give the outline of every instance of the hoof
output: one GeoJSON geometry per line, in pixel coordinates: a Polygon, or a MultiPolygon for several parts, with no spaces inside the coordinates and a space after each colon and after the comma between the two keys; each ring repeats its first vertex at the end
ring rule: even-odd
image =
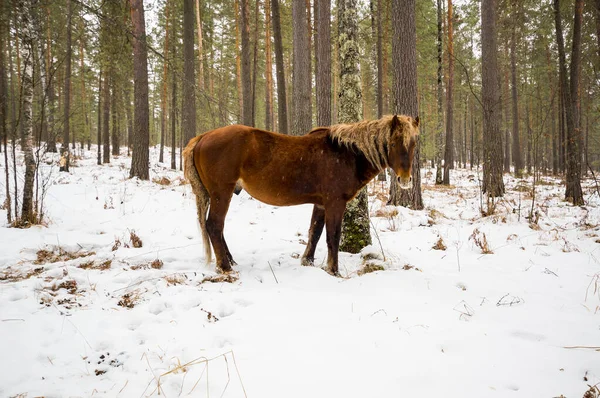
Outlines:
{"type": "Polygon", "coordinates": [[[301,265],[304,266],[310,266],[310,267],[314,266],[314,259],[310,259],[306,257],[303,257],[301,260],[301,265]]]}
{"type": "Polygon", "coordinates": [[[230,263],[226,264],[217,265],[216,269],[217,273],[225,274],[229,273],[233,271],[230,263]]]}
{"type": "Polygon", "coordinates": [[[341,275],[340,275],[338,270],[333,270],[329,268],[328,268],[324,270],[329,274],[335,277],[341,278],[341,275]]]}

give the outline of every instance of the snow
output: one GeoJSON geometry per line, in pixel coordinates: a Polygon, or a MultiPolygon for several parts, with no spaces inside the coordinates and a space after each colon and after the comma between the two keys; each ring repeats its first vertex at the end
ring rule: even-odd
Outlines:
{"type": "MultiPolygon", "coordinates": [[[[57,172],[57,165],[42,165],[50,185],[46,200],[47,225],[20,229],[7,227],[5,209],[0,215],[0,396],[85,396],[128,397],[150,396],[277,397],[381,397],[404,396],[520,397],[581,397],[600,377],[600,326],[599,199],[592,180],[584,180],[587,206],[575,208],[563,201],[560,180],[543,176],[544,184],[536,187],[537,228],[527,222],[532,196],[515,188],[532,184],[505,176],[507,195],[497,203],[495,215],[481,216],[477,170],[454,170],[451,188],[434,186],[435,170],[423,170],[424,211],[385,206],[387,188],[377,181],[369,184],[373,245],[357,255],[340,253],[340,279],[325,273],[326,246],[323,238],[317,249],[314,268],[299,266],[311,215],[311,206],[279,208],[262,204],[244,193],[233,197],[224,232],[235,261],[239,279],[233,283],[201,281],[215,275],[214,264],[205,265],[193,196],[181,173],[157,162],[157,148],[151,148],[151,179],[169,178],[168,185],[128,178],[130,159],[122,155],[109,165],[97,166],[95,152],[84,152],[69,174],[57,172]],[[89,256],[36,264],[37,252],[43,250],[89,256]],[[365,262],[383,266],[385,270],[359,275],[365,262]],[[483,254],[472,235],[481,241],[484,233],[492,254],[483,254]],[[132,247],[131,232],[142,240],[142,247],[132,247]],[[441,237],[447,250],[431,249],[441,237]]],[[[4,181],[0,182],[0,202],[4,202],[4,181]]]]}

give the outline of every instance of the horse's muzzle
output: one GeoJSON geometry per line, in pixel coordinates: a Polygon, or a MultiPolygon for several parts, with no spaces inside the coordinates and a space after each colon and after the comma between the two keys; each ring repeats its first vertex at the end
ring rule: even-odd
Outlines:
{"type": "Polygon", "coordinates": [[[412,176],[408,175],[410,176],[407,178],[399,176],[397,178],[398,183],[402,189],[408,189],[412,187],[412,176]]]}

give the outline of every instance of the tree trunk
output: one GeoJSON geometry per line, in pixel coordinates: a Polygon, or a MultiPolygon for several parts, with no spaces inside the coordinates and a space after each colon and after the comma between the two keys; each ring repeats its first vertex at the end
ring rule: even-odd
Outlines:
{"type": "Polygon", "coordinates": [[[102,150],[101,152],[102,144],[101,146],[102,140],[102,98],[103,94],[102,89],[103,85],[102,80],[102,70],[100,70],[98,77],[98,97],[97,120],[97,164],[100,165],[102,164],[102,150]]]}
{"type": "MultiPolygon", "coordinates": [[[[67,0],[67,22],[66,43],[65,68],[64,93],[64,117],[63,144],[62,142],[61,152],[68,151],[70,136],[70,110],[71,74],[72,44],[71,35],[72,37],[72,4],[71,0],[67,0]]],[[[68,161],[66,170],[68,172],[68,161]]]]}
{"type": "MultiPolygon", "coordinates": [[[[338,0],[338,40],[340,80],[339,105],[338,122],[343,123],[352,123],[361,120],[362,111],[361,106],[361,99],[359,63],[358,28],[357,0],[338,0]]],[[[353,253],[357,253],[363,248],[371,243],[367,190],[365,186],[354,199],[347,204],[346,211],[343,218],[341,237],[340,250],[353,253]]]]}
{"type": "Polygon", "coordinates": [[[33,91],[33,71],[34,31],[32,15],[35,10],[32,0],[17,0],[17,10],[20,29],[19,32],[23,62],[23,70],[21,74],[21,96],[22,100],[21,117],[21,124],[24,137],[22,144],[24,154],[25,170],[21,216],[21,225],[29,225],[36,222],[36,216],[33,209],[33,187],[36,170],[36,164],[33,154],[33,111],[32,107],[33,91]]]}
{"type": "Polygon", "coordinates": [[[198,48],[199,71],[198,82],[198,87],[202,92],[204,89],[204,77],[203,54],[203,39],[202,26],[201,9],[201,5],[200,0],[195,0],[196,22],[197,26],[198,48]]]}
{"type": "Polygon", "coordinates": [[[519,122],[517,80],[516,49],[516,31],[518,8],[512,26],[510,50],[511,74],[511,88],[512,110],[512,128],[513,146],[512,150],[513,162],[516,177],[520,179],[523,168],[519,128],[519,122]]]}
{"type": "Polygon", "coordinates": [[[117,85],[115,82],[116,79],[113,79],[112,84],[111,106],[112,126],[112,156],[119,156],[120,152],[120,141],[119,136],[120,132],[118,128],[118,113],[117,113],[119,101],[118,90],[117,85]]]}
{"type": "Polygon", "coordinates": [[[164,148],[167,119],[167,97],[168,61],[169,39],[169,30],[170,14],[169,1],[167,0],[165,4],[165,37],[163,49],[163,69],[161,95],[161,131],[160,140],[159,161],[160,163],[164,162],[164,148]]]}
{"type": "Polygon", "coordinates": [[[584,205],[580,180],[581,168],[581,150],[580,146],[581,132],[579,113],[579,85],[581,50],[581,24],[583,9],[583,0],[576,0],[575,5],[573,31],[572,51],[570,69],[570,87],[567,75],[566,61],[559,0],[554,0],[555,21],[559,56],[560,72],[563,100],[567,125],[566,154],[566,185],[565,198],[575,205],[584,205]]]}
{"type": "Polygon", "coordinates": [[[239,0],[234,0],[235,18],[235,22],[236,42],[235,46],[236,50],[236,73],[237,93],[239,108],[239,114],[238,123],[243,124],[243,91],[242,82],[240,41],[241,40],[240,35],[241,15],[239,0]]]}
{"type": "Polygon", "coordinates": [[[454,106],[453,102],[454,68],[453,36],[452,11],[452,0],[448,0],[448,16],[447,20],[448,42],[448,85],[446,91],[447,95],[446,110],[447,108],[446,119],[446,140],[444,160],[444,167],[443,184],[450,185],[450,174],[449,170],[454,168],[454,148],[453,125],[453,116],[454,106]]]}
{"type": "Polygon", "coordinates": [[[182,86],[182,125],[183,139],[185,143],[192,139],[196,134],[196,117],[195,86],[194,37],[194,0],[183,0],[183,38],[184,62],[183,66],[184,70],[184,83],[182,86]]]}
{"type": "Polygon", "coordinates": [[[331,106],[331,30],[330,22],[331,18],[331,0],[315,0],[314,6],[315,28],[316,34],[315,38],[316,74],[315,78],[316,86],[317,126],[328,126],[332,124],[331,117],[332,113],[331,106]]]}
{"type": "Polygon", "coordinates": [[[6,6],[5,0],[0,0],[0,135],[1,139],[0,144],[3,148],[4,155],[5,181],[5,192],[6,198],[4,203],[7,211],[7,221],[9,225],[12,223],[12,208],[10,190],[10,182],[8,150],[7,142],[8,138],[8,130],[7,126],[8,112],[8,87],[6,71],[5,48],[4,44],[7,39],[7,28],[9,24],[8,17],[8,10],[6,6]]]}
{"type": "Polygon", "coordinates": [[[272,10],[272,17],[274,38],[276,67],[277,93],[278,111],[278,128],[280,133],[284,134],[288,134],[287,99],[283,57],[283,49],[279,8],[279,0],[271,0],[272,10]]]}
{"type": "MultiPolygon", "coordinates": [[[[143,180],[149,180],[149,107],[147,55],[144,9],[142,0],[131,0],[131,11],[133,24],[134,84],[134,134],[130,177],[137,177],[143,180]]],[[[193,75],[190,85],[193,85],[193,75]]]]}
{"type": "MultiPolygon", "coordinates": [[[[393,92],[394,96],[394,113],[408,115],[414,117],[418,116],[417,70],[416,47],[416,24],[415,17],[416,9],[415,0],[392,0],[392,17],[393,37],[398,38],[392,41],[393,92]]],[[[415,209],[423,209],[421,190],[420,165],[420,145],[418,141],[414,154],[412,165],[412,175],[413,187],[407,190],[400,189],[395,174],[391,179],[389,204],[405,206],[415,209]]]]}
{"type": "MultiPolygon", "coordinates": [[[[176,170],[176,123],[177,101],[177,78],[175,68],[172,68],[172,77],[171,75],[172,83],[172,96],[170,112],[171,130],[171,169],[176,170]]],[[[176,52],[175,54],[176,47],[174,43],[172,44],[171,53],[172,59],[175,59],[176,52]]]]}
{"type": "Polygon", "coordinates": [[[103,163],[110,163],[110,132],[109,128],[110,108],[110,78],[108,77],[114,73],[108,73],[108,76],[105,76],[103,83],[103,124],[103,138],[103,163]]]}
{"type": "Polygon", "coordinates": [[[500,99],[498,87],[497,41],[496,24],[496,0],[483,0],[481,9],[482,19],[481,39],[482,47],[482,93],[483,115],[483,144],[484,148],[483,169],[483,192],[488,194],[488,197],[498,197],[504,195],[504,186],[502,170],[503,162],[502,156],[503,152],[500,125],[500,116],[499,107],[500,99]]]}
{"type": "Polygon", "coordinates": [[[253,42],[253,64],[251,95],[251,126],[256,126],[256,82],[258,74],[258,39],[259,11],[259,0],[256,0],[255,7],[255,22],[253,42]]]}
{"type": "MultiPolygon", "coordinates": [[[[382,8],[381,0],[377,0],[376,22],[377,24],[377,117],[381,118],[384,113],[383,96],[384,98],[383,83],[383,42],[382,16],[381,12],[382,8]]],[[[385,171],[384,174],[385,177],[385,171]]]]}
{"type": "Polygon", "coordinates": [[[248,126],[252,126],[252,100],[251,77],[250,41],[250,24],[249,20],[250,16],[249,4],[249,0],[241,0],[241,53],[241,68],[242,90],[243,105],[242,112],[242,123],[248,126]]]}
{"type": "Polygon", "coordinates": [[[292,135],[303,135],[309,132],[312,127],[311,92],[310,57],[309,37],[306,16],[306,7],[305,0],[292,0],[293,38],[293,79],[292,84],[293,88],[292,111],[292,135]]]}
{"type": "Polygon", "coordinates": [[[265,130],[274,130],[273,125],[273,89],[272,60],[271,37],[271,13],[270,0],[265,0],[264,6],[265,10],[265,130]]]}
{"type": "Polygon", "coordinates": [[[436,184],[443,184],[442,160],[444,148],[443,115],[443,89],[442,68],[443,52],[442,48],[443,44],[442,35],[442,9],[441,0],[437,0],[437,128],[435,140],[436,144],[436,184]]]}

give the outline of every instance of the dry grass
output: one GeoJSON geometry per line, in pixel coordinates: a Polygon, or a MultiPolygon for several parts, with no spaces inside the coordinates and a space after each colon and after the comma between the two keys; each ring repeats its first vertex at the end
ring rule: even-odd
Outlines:
{"type": "Polygon", "coordinates": [[[236,282],[239,278],[238,274],[235,272],[229,272],[227,273],[218,274],[205,277],[204,277],[200,284],[207,282],[216,283],[232,283],[236,282]]]}
{"type": "Polygon", "coordinates": [[[436,250],[440,250],[445,251],[447,248],[441,236],[438,236],[438,240],[437,241],[432,247],[432,249],[436,250]]]}
{"type": "Polygon", "coordinates": [[[130,239],[131,245],[135,248],[140,248],[143,246],[143,242],[135,232],[135,230],[131,230],[130,233],[130,239]]]}
{"type": "Polygon", "coordinates": [[[447,185],[439,184],[422,184],[422,190],[424,191],[431,190],[429,191],[445,192],[450,191],[456,189],[456,186],[451,184],[447,185]]]}
{"type": "Polygon", "coordinates": [[[11,267],[8,267],[1,272],[0,273],[0,281],[15,282],[25,280],[38,275],[45,271],[44,267],[39,267],[32,269],[24,271],[23,269],[15,269],[11,267]]]}
{"type": "Polygon", "coordinates": [[[173,286],[186,284],[187,280],[187,278],[185,274],[181,274],[175,273],[177,274],[171,274],[163,277],[163,278],[167,283],[168,286],[173,286]]]}
{"type": "Polygon", "coordinates": [[[111,249],[111,251],[116,251],[122,244],[119,238],[115,238],[115,241],[111,249]]]}
{"type": "Polygon", "coordinates": [[[161,269],[164,265],[163,261],[159,259],[155,259],[154,261],[137,264],[130,267],[131,270],[146,270],[151,268],[154,269],[161,269]]]}
{"type": "Polygon", "coordinates": [[[86,257],[97,254],[94,252],[79,251],[73,252],[69,252],[59,247],[57,248],[53,248],[50,250],[43,249],[39,250],[36,254],[36,260],[32,263],[39,264],[54,263],[62,261],[68,261],[84,257],[86,257]]]}
{"type": "Polygon", "coordinates": [[[378,271],[382,271],[386,269],[380,264],[372,262],[367,262],[362,269],[358,270],[357,274],[360,276],[370,273],[378,271]]]}
{"type": "Polygon", "coordinates": [[[69,294],[73,294],[77,293],[77,290],[78,286],[76,281],[71,279],[70,279],[62,281],[58,284],[56,284],[52,285],[51,290],[53,291],[57,291],[62,289],[66,290],[69,294]]]}
{"type": "Polygon", "coordinates": [[[117,304],[119,306],[130,309],[135,307],[135,305],[137,305],[141,299],[141,294],[139,290],[134,290],[134,291],[124,294],[121,298],[117,304]]]}
{"type": "Polygon", "coordinates": [[[474,228],[473,232],[469,238],[469,240],[473,240],[474,244],[478,247],[479,247],[483,255],[484,254],[493,254],[493,252],[490,248],[485,233],[482,233],[478,228],[474,228]]]}
{"type": "Polygon", "coordinates": [[[589,389],[585,392],[582,398],[600,398],[600,389],[598,388],[598,384],[594,385],[595,386],[588,385],[589,389]]]}
{"type": "Polygon", "coordinates": [[[92,270],[106,270],[110,269],[112,264],[112,261],[113,260],[109,259],[98,263],[92,260],[87,261],[79,265],[78,268],[87,270],[91,269],[92,270]]]}

